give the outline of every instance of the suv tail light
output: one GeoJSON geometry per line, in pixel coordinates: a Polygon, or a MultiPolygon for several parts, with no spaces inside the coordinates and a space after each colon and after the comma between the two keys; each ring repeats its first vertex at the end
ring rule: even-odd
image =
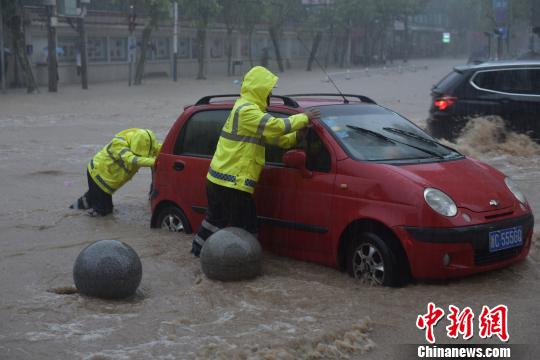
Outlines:
{"type": "Polygon", "coordinates": [[[443,111],[454,104],[457,100],[457,98],[456,97],[442,96],[444,97],[435,98],[434,103],[434,105],[438,110],[443,111]]]}

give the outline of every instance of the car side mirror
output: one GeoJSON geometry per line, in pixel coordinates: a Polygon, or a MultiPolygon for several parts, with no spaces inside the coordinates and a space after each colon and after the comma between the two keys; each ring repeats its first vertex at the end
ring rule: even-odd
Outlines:
{"type": "Polygon", "coordinates": [[[287,151],[284,155],[282,159],[284,164],[288,167],[297,169],[301,171],[301,175],[306,178],[310,178],[313,173],[306,168],[306,154],[304,150],[295,149],[287,151]]]}

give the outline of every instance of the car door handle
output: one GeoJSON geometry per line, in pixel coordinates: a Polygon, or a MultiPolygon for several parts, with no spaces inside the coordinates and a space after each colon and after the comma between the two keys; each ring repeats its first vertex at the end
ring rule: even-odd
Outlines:
{"type": "Polygon", "coordinates": [[[500,100],[500,103],[503,104],[508,104],[512,102],[512,100],[507,98],[504,98],[500,100]]]}
{"type": "Polygon", "coordinates": [[[184,163],[180,161],[176,161],[175,163],[174,161],[173,169],[176,171],[182,171],[184,169],[185,165],[184,163]]]}

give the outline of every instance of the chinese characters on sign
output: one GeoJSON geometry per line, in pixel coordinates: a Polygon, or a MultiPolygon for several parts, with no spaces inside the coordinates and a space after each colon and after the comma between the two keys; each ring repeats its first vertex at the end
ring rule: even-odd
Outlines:
{"type": "MultiPolygon", "coordinates": [[[[503,305],[499,305],[492,308],[484,305],[481,313],[478,319],[479,336],[484,339],[497,335],[501,341],[505,342],[509,340],[508,326],[507,322],[508,310],[507,306],[503,305]]],[[[449,311],[447,317],[449,324],[446,328],[446,333],[449,338],[457,339],[461,335],[464,340],[472,338],[474,330],[474,313],[470,307],[466,307],[462,310],[453,305],[449,305],[449,311]]],[[[432,344],[435,342],[434,328],[440,320],[444,317],[445,311],[431,302],[427,306],[427,313],[417,317],[416,325],[418,329],[425,330],[425,336],[427,341],[432,344]]]]}

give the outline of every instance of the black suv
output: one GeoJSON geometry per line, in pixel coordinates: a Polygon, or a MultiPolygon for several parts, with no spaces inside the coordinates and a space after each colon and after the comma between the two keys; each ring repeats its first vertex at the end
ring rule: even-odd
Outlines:
{"type": "Polygon", "coordinates": [[[428,129],[432,136],[452,140],[459,136],[462,129],[471,118],[479,116],[494,115],[500,116],[504,120],[506,127],[517,132],[526,133],[536,141],[540,143],[540,61],[528,60],[529,61],[493,62],[466,65],[457,67],[432,88],[432,104],[430,110],[430,116],[427,123],[428,129]]]}

